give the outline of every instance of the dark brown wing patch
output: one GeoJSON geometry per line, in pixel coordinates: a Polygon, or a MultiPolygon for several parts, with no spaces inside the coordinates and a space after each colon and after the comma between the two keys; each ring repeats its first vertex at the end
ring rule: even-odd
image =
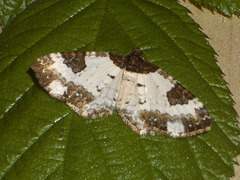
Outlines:
{"type": "Polygon", "coordinates": [[[168,90],[167,95],[170,105],[175,105],[179,104],[183,105],[184,104],[188,104],[188,101],[193,99],[196,97],[185,88],[180,84],[178,83],[176,83],[174,88],[172,88],[169,92],[168,90]]]}
{"type": "Polygon", "coordinates": [[[61,53],[61,54],[64,59],[63,63],[67,65],[67,66],[71,68],[74,73],[77,73],[81,71],[86,68],[85,59],[85,54],[87,53],[83,52],[65,52],[61,53]]]}
{"type": "Polygon", "coordinates": [[[133,51],[126,56],[124,56],[117,54],[113,53],[109,53],[110,57],[110,58],[114,63],[114,64],[122,69],[124,69],[131,72],[142,73],[147,74],[151,72],[154,72],[159,69],[158,66],[155,65],[149,62],[146,62],[142,56],[141,58],[142,53],[140,49],[139,48],[135,48],[137,49],[131,50],[133,51]]]}

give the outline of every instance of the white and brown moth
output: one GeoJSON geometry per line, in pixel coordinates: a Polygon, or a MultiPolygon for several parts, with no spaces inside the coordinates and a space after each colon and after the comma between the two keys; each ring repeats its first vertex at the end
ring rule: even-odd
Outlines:
{"type": "Polygon", "coordinates": [[[202,102],[175,80],[155,65],[145,61],[139,48],[135,48],[132,52],[125,56],[118,54],[107,52],[73,52],[53,53],[40,57],[33,63],[31,68],[34,70],[40,84],[52,97],[65,102],[79,115],[91,119],[111,115],[116,108],[118,114],[127,125],[138,134],[149,134],[153,135],[162,134],[171,137],[186,137],[209,131],[211,127],[211,119],[208,111],[205,107],[202,102]]]}

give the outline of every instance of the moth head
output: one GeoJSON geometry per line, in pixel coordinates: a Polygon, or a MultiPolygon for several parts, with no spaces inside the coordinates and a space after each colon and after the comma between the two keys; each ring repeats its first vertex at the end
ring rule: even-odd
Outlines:
{"type": "Polygon", "coordinates": [[[132,56],[139,57],[142,55],[142,50],[141,52],[140,48],[137,48],[133,49],[131,53],[128,55],[132,56]]]}

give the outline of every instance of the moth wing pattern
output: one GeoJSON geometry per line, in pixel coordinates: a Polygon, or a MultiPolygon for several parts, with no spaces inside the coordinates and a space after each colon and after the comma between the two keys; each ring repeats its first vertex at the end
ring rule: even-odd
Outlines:
{"type": "Polygon", "coordinates": [[[179,83],[155,65],[146,61],[141,57],[142,53],[140,49],[136,48],[126,56],[118,54],[105,52],[74,52],[52,53],[38,58],[31,66],[35,73],[40,85],[53,97],[65,102],[79,115],[91,119],[111,115],[115,109],[125,123],[138,134],[148,134],[153,135],[162,134],[169,137],[179,138],[192,136],[211,130],[211,118],[208,111],[201,101],[179,83]]]}
{"type": "Polygon", "coordinates": [[[53,53],[40,57],[33,63],[31,67],[35,72],[41,86],[53,97],[65,102],[79,115],[83,116],[89,119],[102,117],[104,115],[111,115],[115,106],[119,84],[121,81],[121,75],[123,71],[112,63],[109,59],[107,53],[101,52],[97,53],[93,52],[84,53],[74,52],[66,52],[62,53],[53,53]]]}
{"type": "Polygon", "coordinates": [[[120,88],[119,97],[119,101],[117,104],[117,109],[119,114],[126,123],[136,132],[140,134],[149,134],[153,135],[162,134],[166,136],[176,138],[193,136],[210,130],[211,124],[210,115],[203,103],[188,91],[180,84],[160,69],[159,69],[154,73],[145,74],[131,73],[133,74],[126,73],[121,85],[124,87],[132,87],[124,89],[125,88],[120,88]]]}

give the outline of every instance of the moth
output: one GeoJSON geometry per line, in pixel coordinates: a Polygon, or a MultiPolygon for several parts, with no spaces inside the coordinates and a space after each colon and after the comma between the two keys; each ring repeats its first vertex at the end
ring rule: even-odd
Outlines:
{"type": "Polygon", "coordinates": [[[127,56],[109,52],[61,52],[53,53],[40,57],[33,63],[31,67],[34,71],[40,85],[53,97],[66,103],[74,111],[79,115],[89,119],[101,118],[103,116],[110,116],[115,109],[121,118],[133,131],[139,134],[146,134],[155,135],[162,134],[166,136],[175,138],[192,136],[211,130],[211,118],[208,111],[201,101],[179,83],[157,66],[145,60],[142,56],[142,52],[139,48],[135,48],[127,56]]]}

